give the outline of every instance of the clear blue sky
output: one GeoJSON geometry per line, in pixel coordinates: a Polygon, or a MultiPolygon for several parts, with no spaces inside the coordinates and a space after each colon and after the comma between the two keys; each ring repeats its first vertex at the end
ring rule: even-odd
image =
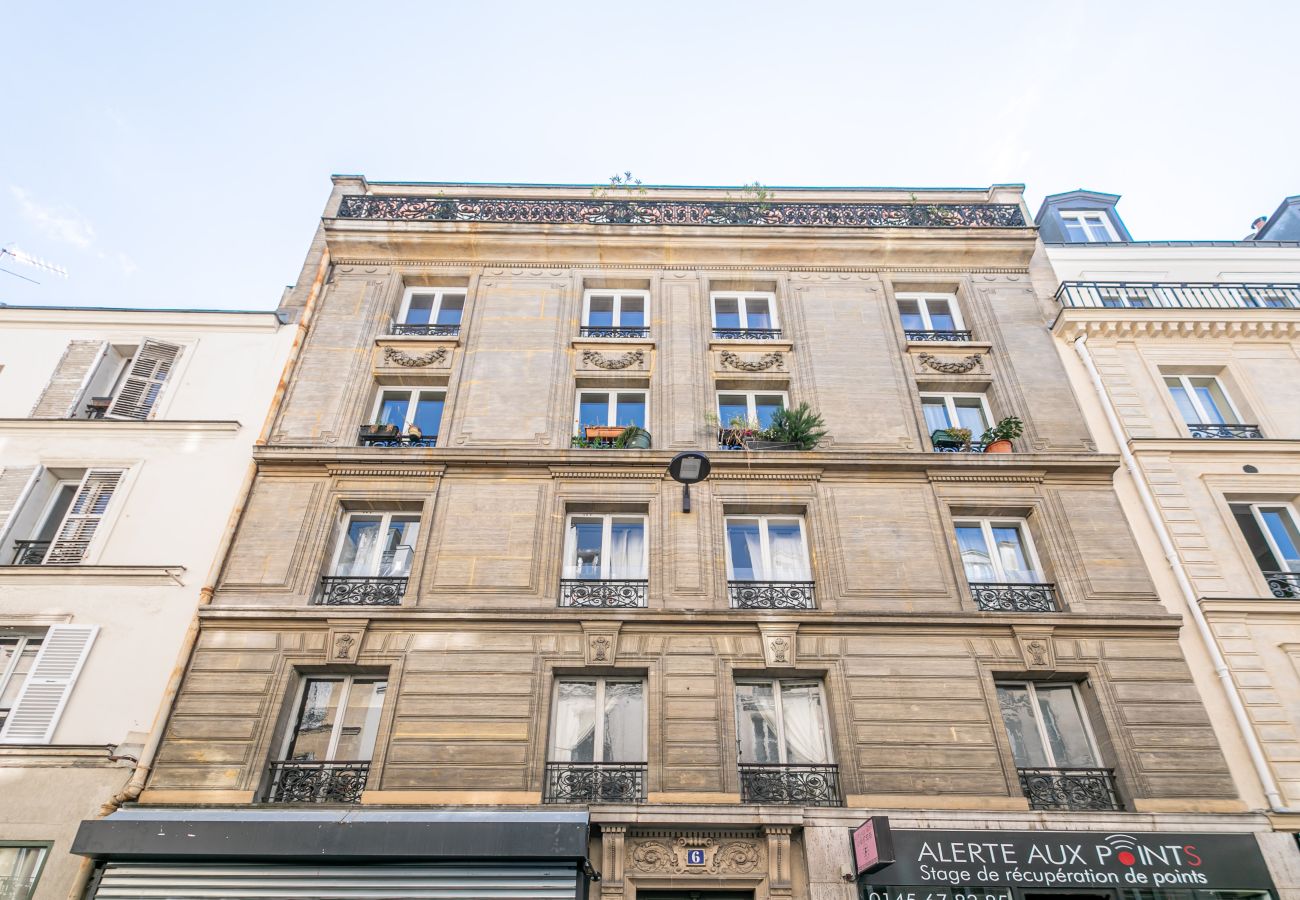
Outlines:
{"type": "Polygon", "coordinates": [[[4,98],[0,105],[0,244],[14,243],[71,271],[66,281],[5,261],[1,265],[42,281],[39,286],[0,273],[0,303],[272,308],[300,266],[334,173],[362,173],[375,180],[597,182],[627,168],[649,183],[695,184],[981,186],[1001,181],[1027,183],[1031,210],[1045,194],[1082,187],[1124,194],[1119,209],[1136,238],[1240,238],[1253,218],[1300,191],[1300,2],[840,2],[375,2],[71,3],[9,1],[0,13],[4,98]]]}

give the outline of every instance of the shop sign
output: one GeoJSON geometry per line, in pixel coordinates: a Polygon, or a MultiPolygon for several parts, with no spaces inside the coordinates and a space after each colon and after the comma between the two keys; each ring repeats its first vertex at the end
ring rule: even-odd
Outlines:
{"type": "Polygon", "coordinates": [[[888,816],[873,816],[853,831],[851,836],[856,870],[857,874],[871,873],[892,864],[895,859],[888,816]]]}

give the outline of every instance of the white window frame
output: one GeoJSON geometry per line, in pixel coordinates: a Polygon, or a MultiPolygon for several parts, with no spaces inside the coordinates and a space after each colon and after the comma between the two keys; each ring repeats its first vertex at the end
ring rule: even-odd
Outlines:
{"type": "MultiPolygon", "coordinates": [[[[44,641],[45,635],[43,631],[39,634],[27,633],[19,633],[0,637],[0,640],[12,640],[16,639],[14,651],[7,665],[0,672],[0,696],[2,696],[15,676],[22,654],[32,640],[44,641]]],[[[16,703],[18,695],[14,695],[16,703]]],[[[12,707],[8,710],[12,712],[12,707]]],[[[5,719],[0,719],[1,723],[5,719]]]]}
{"type": "Polygon", "coordinates": [[[413,297],[433,295],[434,300],[430,310],[430,318],[429,325],[435,325],[444,299],[450,297],[455,297],[462,300],[462,325],[464,319],[467,303],[468,288],[414,287],[406,288],[400,305],[397,324],[408,324],[406,321],[413,297]]]}
{"type": "MultiPolygon", "coordinates": [[[[409,388],[381,386],[377,392],[369,423],[379,422],[385,394],[397,394],[406,393],[408,397],[408,406],[406,415],[403,423],[399,428],[404,435],[414,423],[418,408],[419,395],[426,393],[440,395],[444,405],[443,410],[445,415],[446,407],[446,387],[427,387],[409,388]]],[[[439,426],[440,432],[442,424],[440,419],[439,426]]]]}
{"type": "MultiPolygon", "coordinates": [[[[343,551],[346,544],[350,525],[354,518],[380,516],[379,533],[385,538],[394,517],[413,518],[417,529],[415,536],[416,544],[421,539],[420,530],[423,523],[419,512],[344,510],[341,516],[339,532],[329,569],[329,576],[337,577],[377,578],[386,541],[378,540],[372,551],[372,557],[365,566],[366,575],[336,576],[343,551]]],[[[411,544],[411,565],[407,577],[414,566],[416,546],[411,544]]]]}
{"type": "MultiPolygon", "coordinates": [[[[816,687],[820,697],[823,718],[822,731],[825,741],[825,749],[826,761],[815,765],[835,765],[835,759],[829,712],[829,707],[823,682],[819,679],[797,678],[737,678],[734,686],[768,684],[772,685],[778,732],[778,757],[780,765],[788,765],[788,753],[786,745],[782,694],[781,689],[782,684],[790,686],[803,686],[810,685],[816,687]]],[[[737,695],[733,692],[732,703],[734,726],[739,730],[737,695]]],[[[737,736],[737,761],[741,764],[747,764],[741,756],[739,732],[737,736]]]]}
{"type": "Polygon", "coordinates": [[[593,763],[609,762],[616,765],[625,764],[648,763],[648,736],[649,698],[646,678],[633,676],[593,676],[573,675],[554,678],[548,737],[547,742],[547,762],[555,761],[557,748],[555,744],[556,729],[560,703],[560,684],[567,682],[571,683],[596,682],[595,704],[595,729],[593,737],[593,763]],[[609,761],[603,760],[604,716],[605,687],[607,683],[636,683],[642,686],[642,708],[643,718],[641,730],[642,744],[641,758],[633,760],[624,760],[609,761]]]}
{"type": "Polygon", "coordinates": [[[806,524],[802,515],[749,515],[737,514],[724,516],[724,535],[725,555],[728,581],[736,581],[731,549],[731,542],[728,528],[732,522],[758,522],[759,528],[761,570],[767,577],[755,579],[759,583],[774,581],[772,567],[769,531],[769,523],[774,521],[783,523],[793,521],[798,524],[805,564],[811,582],[812,566],[806,524]]]}
{"type": "Polygon", "coordinates": [[[582,327],[590,327],[618,329],[625,326],[621,325],[622,317],[622,302],[624,298],[640,298],[643,303],[644,326],[627,326],[643,328],[648,331],[650,327],[650,292],[645,290],[615,290],[585,289],[583,297],[582,320],[582,327]],[[590,304],[593,296],[613,297],[613,324],[609,326],[590,326],[590,304]]]}
{"type": "Polygon", "coordinates": [[[715,411],[722,428],[728,427],[728,423],[722,420],[721,395],[742,396],[746,397],[746,417],[748,422],[758,422],[756,398],[758,395],[771,396],[779,396],[782,402],[781,409],[790,409],[789,393],[783,390],[717,390],[715,394],[715,411]]]}
{"type": "Polygon", "coordinates": [[[749,299],[765,299],[768,304],[768,310],[771,321],[771,330],[779,331],[781,327],[776,308],[776,296],[774,292],[710,292],[710,303],[714,330],[732,330],[725,328],[720,328],[717,323],[717,303],[718,299],[737,300],[737,307],[741,323],[738,330],[750,330],[749,321],[748,303],[749,299]]]}
{"type": "MultiPolygon", "coordinates": [[[[957,392],[953,393],[935,392],[920,392],[919,396],[922,400],[929,399],[943,399],[944,407],[950,423],[949,427],[961,427],[956,412],[956,399],[978,399],[986,422],[985,431],[995,423],[993,419],[986,394],[978,392],[957,392]]],[[[982,435],[972,435],[972,441],[978,441],[982,435]]]]}
{"type": "Polygon", "coordinates": [[[597,427],[619,427],[617,421],[617,399],[619,394],[640,394],[644,400],[645,421],[642,427],[648,429],[651,413],[649,391],[643,388],[578,388],[575,394],[574,419],[574,434],[581,436],[581,430],[588,426],[597,427]],[[599,425],[581,421],[582,395],[587,394],[602,394],[607,394],[606,423],[613,421],[614,424],[599,425]]]}
{"type": "Polygon", "coordinates": [[[8,882],[4,896],[29,900],[36,895],[36,888],[43,874],[43,870],[53,847],[52,842],[17,840],[12,841],[6,840],[0,846],[17,850],[16,859],[16,868],[10,872],[0,871],[0,885],[8,882]],[[21,869],[29,855],[34,855],[35,859],[30,880],[25,889],[21,886],[15,891],[13,887],[13,880],[21,869]]]}
{"type": "Polygon", "coordinates": [[[1184,426],[1195,424],[1215,424],[1213,418],[1207,415],[1207,411],[1192,386],[1190,378],[1209,379],[1214,381],[1228,406],[1228,411],[1236,421],[1224,423],[1226,425],[1241,425],[1245,422],[1224,383],[1217,375],[1205,375],[1170,372],[1161,372],[1161,382],[1178,418],[1183,417],[1165,379],[1174,378],[1178,379],[1189,401],[1201,418],[1195,423],[1183,422],[1184,426]]]}
{"type": "Polygon", "coordinates": [[[610,580],[613,576],[609,575],[610,557],[610,550],[612,546],[612,527],[615,520],[635,520],[640,522],[642,529],[642,544],[643,552],[640,570],[642,574],[633,576],[632,580],[642,580],[648,578],[648,552],[649,548],[647,515],[634,513],[571,513],[566,517],[563,568],[574,570],[579,568],[576,557],[577,550],[576,539],[573,523],[575,519],[602,519],[600,576],[598,580],[610,580]]]}
{"type": "MultiPolygon", "coordinates": [[[[994,687],[1025,687],[1028,691],[1033,718],[1039,733],[1041,743],[1049,763],[1045,768],[1063,768],[1057,764],[1045,726],[1038,701],[1036,683],[1032,681],[997,680],[994,687]]],[[[1104,768],[1103,759],[1078,683],[1068,682],[1076,708],[1083,724],[1085,736],[1094,760],[1092,768],[1104,768]]],[[[1061,686],[1062,682],[1050,682],[1051,687],[1061,686]]],[[[1006,734],[1006,724],[1003,720],[1003,730],[1006,734]]]]}
{"type": "MultiPolygon", "coordinates": [[[[33,537],[43,531],[49,523],[60,494],[67,487],[73,487],[73,494],[71,499],[75,499],[76,490],[84,477],[84,471],[81,478],[59,478],[55,481],[43,507],[36,519],[32,529],[33,537]]],[[[56,536],[61,528],[63,519],[67,514],[66,510],[64,515],[55,525],[54,532],[56,536]]],[[[69,511],[72,506],[69,502],[69,511]]]]}
{"type": "MultiPolygon", "coordinates": [[[[997,553],[992,532],[992,527],[1016,527],[1021,537],[1025,554],[1035,581],[1026,583],[1044,583],[1046,577],[1035,547],[1027,519],[1011,517],[976,518],[968,517],[958,517],[953,520],[953,536],[956,541],[956,528],[976,525],[980,527],[991,563],[998,578],[992,583],[1003,584],[1018,584],[1022,582],[1011,582],[1003,568],[1001,558],[997,553]]],[[[963,577],[966,577],[966,568],[961,556],[961,548],[958,542],[958,561],[962,569],[963,577]]]]}
{"type": "Polygon", "coordinates": [[[1262,509],[1275,510],[1280,510],[1289,518],[1293,528],[1300,532],[1300,521],[1297,517],[1295,509],[1287,502],[1275,502],[1239,503],[1230,504],[1236,506],[1248,506],[1254,519],[1268,546],[1279,566],[1283,567],[1280,571],[1300,571],[1286,568],[1287,562],[1285,554],[1281,551],[1271,530],[1267,525],[1262,515],[1262,509]]]}
{"type": "Polygon", "coordinates": [[[387,686],[392,682],[387,674],[353,674],[335,675],[327,673],[310,674],[301,674],[293,705],[293,714],[281,744],[279,761],[288,761],[288,754],[296,736],[301,719],[308,685],[310,681],[332,681],[341,683],[342,687],[337,706],[338,714],[330,735],[325,757],[317,762],[327,762],[336,761],[336,755],[351,691],[356,682],[384,682],[386,687],[376,727],[375,741],[371,747],[368,761],[373,761],[383,715],[383,703],[387,703],[387,686]]]}
{"type": "MultiPolygon", "coordinates": [[[[923,330],[932,331],[936,330],[933,325],[928,306],[930,301],[941,300],[947,302],[954,324],[953,330],[962,332],[965,328],[955,293],[917,292],[902,292],[895,295],[896,301],[913,301],[917,303],[919,313],[923,323],[923,330]]],[[[899,310],[900,322],[902,315],[901,305],[899,310]]]]}
{"type": "Polygon", "coordinates": [[[1115,242],[1119,240],[1108,215],[1105,210],[1096,210],[1082,209],[1078,210],[1062,210],[1058,213],[1063,222],[1068,219],[1075,223],[1083,230],[1086,243],[1102,242],[1093,239],[1090,225],[1083,220],[1088,217],[1097,217],[1102,224],[1108,236],[1108,242],[1115,242]]]}

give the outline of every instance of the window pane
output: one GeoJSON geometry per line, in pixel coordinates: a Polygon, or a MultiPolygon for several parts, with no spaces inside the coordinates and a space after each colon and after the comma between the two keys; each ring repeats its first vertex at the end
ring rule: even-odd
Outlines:
{"type": "Polygon", "coordinates": [[[70,506],[77,489],[78,485],[74,484],[62,484],[57,487],[57,492],[50,510],[34,540],[51,541],[57,532],[70,506]]]}
{"type": "Polygon", "coordinates": [[[646,423],[645,410],[646,401],[643,393],[619,393],[617,397],[616,420],[613,424],[623,427],[634,425],[644,428],[646,423]]]}
{"type": "Polygon", "coordinates": [[[791,521],[769,521],[768,526],[769,545],[771,556],[771,570],[767,577],[777,581],[806,581],[811,579],[806,551],[804,547],[799,523],[791,521]]]}
{"type": "Polygon", "coordinates": [[[782,710],[787,763],[797,765],[828,763],[824,715],[820,690],[817,685],[807,684],[783,685],[781,686],[782,710]]]}
{"type": "Polygon", "coordinates": [[[950,427],[949,419],[946,406],[942,398],[934,397],[923,397],[921,403],[928,431],[943,430],[950,427]]]}
{"type": "Polygon", "coordinates": [[[997,582],[997,576],[986,546],[982,529],[976,525],[957,525],[955,529],[960,553],[966,576],[969,582],[997,582]]]}
{"type": "Polygon", "coordinates": [[[610,296],[592,296],[589,300],[589,308],[588,325],[594,327],[611,327],[614,323],[614,298],[610,296]]]}
{"type": "Polygon", "coordinates": [[[1038,703],[1055,767],[1093,767],[1099,764],[1089,742],[1074,690],[1070,685],[1037,686],[1038,703]]]}
{"type": "Polygon", "coordinates": [[[645,314],[645,302],[643,297],[622,297],[619,325],[625,328],[637,328],[644,327],[646,323],[645,314]]]}
{"type": "Polygon", "coordinates": [[[991,527],[997,555],[1007,582],[1029,583],[1038,580],[1031,567],[1025,550],[1019,528],[1015,526],[995,526],[991,527]]]}
{"type": "Polygon", "coordinates": [[[596,682],[563,681],[558,683],[555,728],[552,744],[552,760],[558,762],[594,762],[595,738],[595,704],[596,682]]]}
{"type": "Polygon", "coordinates": [[[1175,377],[1166,377],[1165,382],[1184,421],[1189,424],[1201,422],[1198,414],[1180,380],[1175,377]]]}
{"type": "Polygon", "coordinates": [[[903,328],[907,330],[925,330],[925,325],[920,312],[918,300],[898,300],[900,315],[903,328]]]}
{"type": "Polygon", "coordinates": [[[776,412],[783,408],[783,398],[778,395],[756,395],[755,400],[755,406],[760,429],[769,427],[776,412]]]}
{"type": "Polygon", "coordinates": [[[381,556],[379,576],[405,577],[409,575],[415,542],[418,535],[418,517],[394,517],[391,521],[386,537],[384,549],[381,556]]]}
{"type": "Polygon", "coordinates": [[[566,577],[571,578],[596,579],[601,577],[602,542],[603,538],[603,520],[599,518],[573,518],[570,524],[569,544],[572,556],[568,562],[566,577]]]}
{"type": "Polygon", "coordinates": [[[438,435],[444,407],[444,395],[432,393],[420,393],[413,423],[420,431],[424,437],[433,437],[438,435]]]}
{"type": "Polygon", "coordinates": [[[1281,567],[1275,555],[1257,522],[1250,506],[1232,506],[1232,512],[1245,538],[1255,560],[1261,571],[1280,571],[1281,567]]]}
{"type": "Polygon", "coordinates": [[[462,321],[464,302],[464,296],[443,296],[435,324],[444,325],[459,325],[462,321]]]}
{"type": "Polygon", "coordinates": [[[405,392],[383,392],[378,417],[379,423],[395,425],[404,430],[406,418],[410,403],[410,394],[405,392]]]}
{"type": "Polygon", "coordinates": [[[639,519],[615,519],[611,525],[611,544],[609,560],[609,577],[616,579],[637,579],[646,578],[644,560],[644,522],[639,519]]]}
{"type": "Polygon", "coordinates": [[[28,900],[35,885],[35,879],[47,852],[47,848],[31,846],[2,846],[0,850],[0,896],[7,900],[28,900]]]}
{"type": "Polygon", "coordinates": [[[739,304],[737,299],[718,298],[714,302],[714,314],[715,328],[724,329],[736,329],[740,328],[739,304]]]}
{"type": "Polygon", "coordinates": [[[718,398],[719,408],[719,419],[723,427],[729,427],[734,421],[738,420],[743,423],[748,422],[748,408],[745,395],[720,394],[718,398]]]}
{"type": "Polygon", "coordinates": [[[7,640],[0,643],[0,674],[4,673],[14,661],[14,655],[18,654],[15,668],[10,679],[0,687],[0,712],[11,709],[19,694],[41,644],[40,638],[26,640],[21,651],[18,650],[19,640],[7,640]]]}
{"type": "Polygon", "coordinates": [[[1219,423],[1237,423],[1238,419],[1233,413],[1217,379],[1211,377],[1190,379],[1192,386],[1206,414],[1211,417],[1206,422],[1219,423]]]}
{"type": "Polygon", "coordinates": [[[368,760],[372,757],[387,683],[383,681],[358,681],[353,683],[349,693],[334,759],[343,760],[368,760]]]}
{"type": "Polygon", "coordinates": [[[956,322],[950,309],[949,301],[941,299],[931,299],[926,302],[931,322],[931,327],[935,330],[947,331],[956,330],[956,322]]]}
{"type": "Polygon", "coordinates": [[[1088,237],[1082,225],[1076,219],[1063,217],[1062,222],[1068,242],[1088,242],[1088,237]]]}
{"type": "Polygon", "coordinates": [[[325,760],[329,758],[328,753],[329,743],[337,713],[337,706],[342,686],[341,681],[333,680],[312,679],[307,681],[302,706],[287,756],[288,760],[325,760]]]}
{"type": "Polygon", "coordinates": [[[781,763],[778,730],[772,684],[768,683],[758,684],[737,684],[736,689],[736,714],[739,763],[781,763]]]}
{"type": "Polygon", "coordinates": [[[760,557],[760,531],[757,521],[740,521],[732,520],[727,522],[727,536],[730,553],[730,570],[727,576],[733,580],[758,580],[761,576],[759,569],[760,557]]]}
{"type": "Polygon", "coordinates": [[[1087,220],[1090,227],[1090,233],[1091,241],[1096,242],[1105,242],[1110,240],[1110,236],[1105,226],[1099,218],[1093,218],[1091,217],[1087,220]]]}
{"type": "Polygon", "coordinates": [[[609,425],[609,395],[604,393],[584,393],[580,394],[579,421],[581,426],[604,426],[609,425]]]}
{"type": "Polygon", "coordinates": [[[1020,686],[998,685],[997,690],[999,705],[1016,767],[1041,767],[1049,765],[1047,754],[1042,742],[1028,690],[1020,686]]]}
{"type": "Polygon", "coordinates": [[[746,329],[769,329],[773,327],[768,300],[764,298],[748,298],[746,304],[747,318],[746,329]]]}
{"type": "Polygon", "coordinates": [[[605,686],[604,709],[603,762],[634,762],[645,761],[643,734],[645,717],[641,682],[607,682],[605,686]]]}
{"type": "Polygon", "coordinates": [[[979,398],[964,398],[960,397],[953,399],[959,426],[971,430],[973,440],[979,440],[988,425],[982,402],[979,398]]]}
{"type": "Polygon", "coordinates": [[[1259,512],[1282,556],[1285,567],[1290,571],[1300,571],[1300,540],[1293,519],[1284,508],[1264,508],[1259,512]]]}
{"type": "Polygon", "coordinates": [[[363,576],[377,574],[370,571],[375,555],[375,549],[380,537],[380,516],[353,516],[348,520],[336,568],[333,574],[341,576],[363,576]]]}
{"type": "Polygon", "coordinates": [[[429,324],[434,299],[434,295],[412,295],[405,319],[405,324],[429,324]]]}

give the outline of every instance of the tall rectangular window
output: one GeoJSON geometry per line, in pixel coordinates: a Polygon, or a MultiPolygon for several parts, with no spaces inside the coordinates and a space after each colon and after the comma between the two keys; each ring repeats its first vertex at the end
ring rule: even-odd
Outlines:
{"type": "Polygon", "coordinates": [[[585,336],[596,337],[635,337],[648,335],[648,317],[649,293],[645,291],[611,291],[589,290],[584,293],[582,324],[585,336]]]}
{"type": "Polygon", "coordinates": [[[958,519],[954,524],[960,554],[968,583],[1038,583],[1044,580],[1025,523],[1019,520],[974,519],[958,519]]]}
{"type": "Polygon", "coordinates": [[[646,760],[644,683],[639,679],[628,679],[597,677],[585,678],[562,678],[556,682],[549,762],[598,763],[642,762],[646,760]]]}
{"type": "MultiPolygon", "coordinates": [[[[2,728],[16,702],[42,644],[43,633],[35,634],[18,634],[0,637],[0,728],[2,728]]],[[[0,891],[0,898],[5,895],[0,891]]]]}
{"type": "Polygon", "coordinates": [[[898,293],[897,298],[902,325],[906,332],[960,332],[963,327],[955,296],[948,294],[916,293],[898,293]]]}
{"type": "Polygon", "coordinates": [[[4,900],[28,900],[33,896],[36,885],[49,852],[49,844],[31,844],[7,843],[0,846],[0,897],[4,900]]]}
{"type": "Polygon", "coordinates": [[[601,391],[579,390],[577,398],[577,407],[575,413],[577,430],[590,426],[601,426],[625,428],[633,425],[645,429],[647,420],[647,395],[645,391],[601,391]]]}
{"type": "Polygon", "coordinates": [[[369,761],[373,756],[387,683],[385,677],[347,676],[313,676],[304,679],[298,712],[286,741],[283,759],[291,761],[369,761]]]}
{"type": "Polygon", "coordinates": [[[808,551],[802,518],[785,516],[729,516],[726,520],[728,580],[741,581],[812,581],[808,551]]]}
{"type": "Polygon", "coordinates": [[[1077,685],[1068,683],[1007,682],[997,684],[997,696],[1016,766],[1020,768],[1095,768],[1100,766],[1100,756],[1082,705],[1077,685]]]}
{"type": "Polygon", "coordinates": [[[1282,503],[1233,503],[1230,508],[1272,596],[1281,599],[1300,599],[1300,532],[1295,511],[1290,505],[1282,503]]]}
{"type": "Polygon", "coordinates": [[[726,391],[717,393],[718,418],[722,427],[729,427],[735,422],[747,423],[758,429],[765,429],[769,427],[776,412],[784,408],[789,400],[786,392],[726,391]]]}
{"type": "Polygon", "coordinates": [[[648,552],[645,537],[645,517],[633,515],[608,515],[582,514],[569,516],[566,532],[564,578],[571,579],[634,580],[646,578],[648,552]]]}
{"type": "Polygon", "coordinates": [[[445,392],[438,390],[387,389],[380,392],[373,417],[374,423],[395,426],[404,434],[410,433],[413,427],[423,437],[435,437],[439,434],[445,399],[445,392]]]}
{"type": "Polygon", "coordinates": [[[345,516],[339,541],[331,568],[331,575],[342,577],[409,577],[420,520],[417,514],[389,513],[350,513],[345,516]]]}
{"type": "Polygon", "coordinates": [[[771,293],[760,292],[756,293],[715,293],[711,295],[714,331],[719,336],[744,336],[737,333],[747,332],[756,337],[763,336],[774,337],[779,335],[779,327],[775,311],[775,296],[771,293]]]}
{"type": "Polygon", "coordinates": [[[99,629],[93,625],[56,625],[39,632],[9,633],[0,638],[0,744],[45,744],[51,742],[60,719],[89,654],[99,629]]]}
{"type": "Polygon", "coordinates": [[[404,295],[398,318],[399,324],[417,326],[442,326],[452,333],[461,325],[464,310],[466,294],[465,289],[409,288],[404,295]]]}
{"type": "Polygon", "coordinates": [[[984,394],[922,394],[920,398],[927,429],[932,435],[934,431],[955,428],[965,428],[971,431],[972,440],[978,441],[989,426],[991,419],[986,398],[984,394]]]}
{"type": "Polygon", "coordinates": [[[829,763],[832,759],[824,698],[820,683],[813,681],[765,680],[739,681],[736,686],[736,720],[739,763],[748,764],[816,765],[829,763]]]}
{"type": "Polygon", "coordinates": [[[1164,380],[1184,421],[1188,424],[1239,424],[1241,420],[1217,377],[1213,376],[1181,375],[1166,375],[1164,380]]]}

